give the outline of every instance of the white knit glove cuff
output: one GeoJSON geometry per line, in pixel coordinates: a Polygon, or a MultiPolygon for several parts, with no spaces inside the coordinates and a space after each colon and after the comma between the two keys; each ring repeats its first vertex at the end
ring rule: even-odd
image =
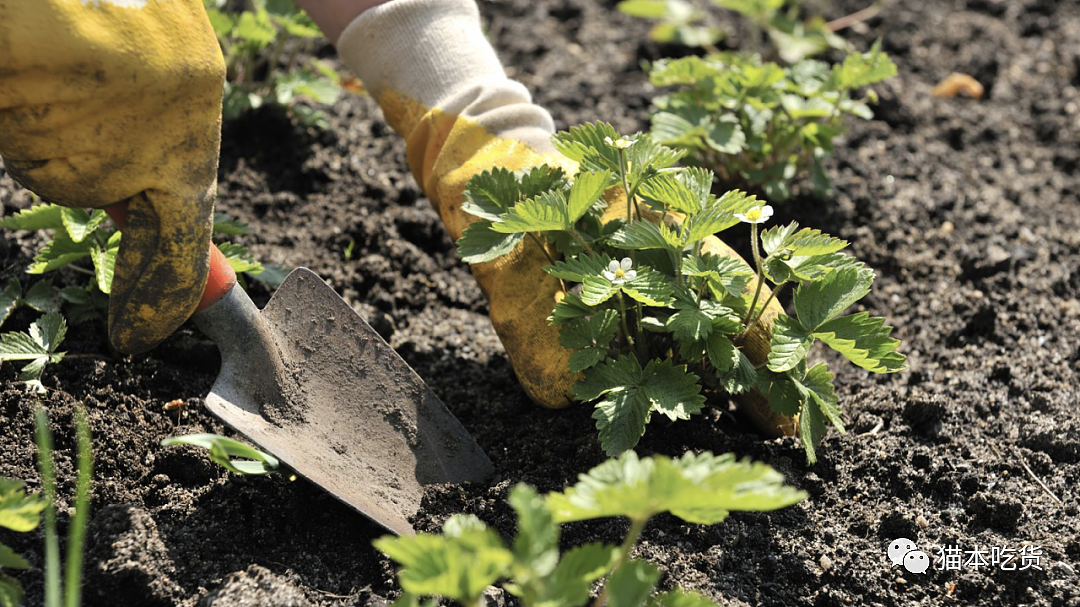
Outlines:
{"type": "Polygon", "coordinates": [[[377,101],[390,91],[417,101],[426,108],[475,120],[489,132],[499,137],[520,140],[542,152],[551,151],[550,138],[555,126],[547,111],[533,104],[529,93],[523,85],[507,78],[497,55],[484,36],[475,0],[392,0],[364,12],[345,29],[337,44],[339,54],[377,101]]]}

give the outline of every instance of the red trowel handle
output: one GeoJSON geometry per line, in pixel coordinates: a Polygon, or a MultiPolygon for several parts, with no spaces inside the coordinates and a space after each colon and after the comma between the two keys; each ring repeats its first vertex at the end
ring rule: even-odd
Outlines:
{"type": "MultiPolygon", "coordinates": [[[[237,281],[236,275],[224,254],[211,241],[210,246],[210,266],[207,282],[196,312],[206,309],[224,297],[235,285],[237,281]]],[[[126,221],[127,209],[127,203],[123,202],[103,208],[119,229],[123,229],[126,221]]]]}

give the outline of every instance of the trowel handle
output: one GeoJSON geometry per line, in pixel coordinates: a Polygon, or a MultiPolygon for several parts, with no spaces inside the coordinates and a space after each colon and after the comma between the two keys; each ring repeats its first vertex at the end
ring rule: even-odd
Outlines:
{"type": "MultiPolygon", "coordinates": [[[[206,285],[201,299],[195,311],[198,312],[207,308],[221,299],[234,287],[237,281],[236,275],[225,255],[211,241],[210,246],[210,266],[206,285]]],[[[127,202],[122,202],[103,208],[119,229],[123,230],[126,221],[127,211],[127,202]]]]}

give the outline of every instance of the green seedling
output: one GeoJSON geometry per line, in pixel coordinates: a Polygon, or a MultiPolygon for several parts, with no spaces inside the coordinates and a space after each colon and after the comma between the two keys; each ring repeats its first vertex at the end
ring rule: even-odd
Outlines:
{"type": "Polygon", "coordinates": [[[252,0],[241,3],[247,10],[226,10],[227,0],[204,0],[210,22],[222,48],[227,68],[227,76],[223,100],[223,118],[233,119],[247,111],[266,105],[280,105],[306,125],[327,128],[329,124],[326,114],[306,103],[333,104],[343,91],[341,77],[328,63],[311,57],[314,43],[322,38],[322,33],[312,20],[291,0],[252,0]]]}
{"type": "Polygon", "coordinates": [[[803,60],[787,68],[746,55],[723,53],[658,61],[651,66],[649,77],[654,86],[675,88],[671,93],[654,98],[651,133],[655,141],[687,152],[689,163],[713,169],[726,186],[759,190],[773,201],[789,198],[793,180],[809,173],[815,194],[826,195],[832,188],[822,163],[832,152],[834,139],[845,132],[844,119],[849,114],[868,121],[874,116],[868,104],[877,99],[870,89],[861,97],[854,96],[858,90],[896,75],[896,66],[880,48],[880,41],[867,53],[851,54],[834,67],[815,60],[803,60]]]}
{"type": "Polygon", "coordinates": [[[517,173],[501,169],[480,173],[468,182],[464,210],[478,218],[457,242],[460,255],[469,263],[485,263],[525,246],[537,246],[549,256],[548,273],[561,281],[566,292],[547,320],[560,330],[560,344],[571,351],[569,371],[583,374],[573,389],[575,399],[596,405],[593,415],[605,453],[615,456],[636,446],[653,414],[683,421],[700,412],[706,401],[703,389],[734,394],[759,390],[777,413],[800,416],[800,435],[811,463],[827,420],[843,431],[831,374],[823,362],[809,367],[806,358],[815,340],[823,341],[864,369],[885,373],[904,369],[904,359],[883,320],[864,313],[842,317],[841,313],[868,293],[874,272],[843,252],[847,242],[793,223],[759,233],[758,226],[769,219],[773,210],[753,196],[737,190],[713,195],[714,174],[701,168],[673,168],[684,152],[655,143],[649,135],[620,136],[609,124],[593,122],[553,136],[554,147],[580,166],[573,178],[545,165],[517,173]],[[743,351],[746,334],[759,324],[771,298],[788,286],[795,286],[796,318],[780,318],[767,366],[756,367],[743,351]],[[753,268],[740,259],[709,254],[704,242],[741,222],[752,224],[753,268]],[[625,215],[605,216],[606,199],[627,199],[625,215]],[[769,298],[760,297],[766,279],[777,286],[769,298]]]}
{"type": "Polygon", "coordinates": [[[425,534],[409,537],[383,537],[374,542],[375,547],[399,564],[398,580],[404,593],[396,604],[404,607],[418,605],[422,597],[446,598],[467,606],[483,606],[485,588],[497,582],[526,607],[573,607],[587,603],[594,582],[602,579],[602,590],[593,605],[620,607],[662,606],[667,607],[715,607],[714,603],[703,596],[678,590],[653,595],[661,571],[649,562],[632,558],[631,553],[648,521],[654,516],[666,512],[692,524],[717,524],[732,511],[769,511],[789,506],[804,499],[806,494],[783,484],[783,476],[765,464],[736,461],[733,455],[687,454],[677,460],[658,455],[640,460],[635,453],[631,452],[593,468],[574,487],[542,497],[529,485],[519,484],[511,490],[509,501],[517,516],[517,532],[510,545],[473,515],[457,515],[446,521],[441,535],[425,534]],[[567,522],[626,516],[632,524],[621,546],[598,543],[585,544],[559,554],[560,526],[567,522]]]}
{"type": "Polygon", "coordinates": [[[211,460],[234,473],[248,475],[264,475],[279,472],[280,462],[274,457],[233,439],[213,434],[193,434],[177,437],[172,437],[162,440],[161,445],[165,447],[180,445],[188,445],[206,449],[211,460]]]}
{"type": "MultiPolygon", "coordinates": [[[[42,274],[66,267],[92,278],[85,287],[68,287],[59,291],[60,299],[72,305],[69,314],[73,325],[104,314],[107,310],[107,297],[110,293],[121,235],[108,220],[104,211],[62,207],[54,204],[39,204],[0,219],[0,227],[12,230],[49,231],[53,236],[36,255],[26,272],[30,274],[42,274]]],[[[218,245],[237,273],[263,282],[272,287],[279,285],[286,272],[279,268],[258,262],[244,246],[219,240],[223,236],[247,235],[252,232],[248,225],[223,213],[214,214],[214,234],[218,245]]],[[[42,286],[34,285],[24,299],[27,304],[47,312],[49,295],[42,286]],[[31,293],[37,296],[31,300],[31,293]]],[[[5,308],[3,304],[11,298],[4,296],[11,288],[10,284],[0,295],[0,314],[5,308]]]]}
{"type": "MultiPolygon", "coordinates": [[[[736,13],[746,19],[750,35],[750,51],[766,56],[775,56],[789,64],[820,54],[830,49],[850,50],[849,45],[833,31],[839,24],[826,22],[821,17],[801,18],[801,3],[797,0],[712,0],[711,4],[736,13]]],[[[632,16],[658,22],[649,32],[650,39],[661,43],[703,48],[711,52],[718,52],[714,45],[728,34],[724,30],[707,24],[711,22],[710,15],[686,0],[625,0],[617,5],[617,10],[632,16]]]]}
{"type": "Polygon", "coordinates": [[[619,11],[631,16],[658,21],[649,32],[650,39],[663,44],[678,44],[690,47],[701,47],[711,51],[717,51],[715,44],[725,37],[725,32],[719,28],[705,25],[707,15],[685,0],[624,0],[615,6],[619,11]]]}
{"type": "Polygon", "coordinates": [[[48,415],[44,408],[38,408],[35,416],[36,442],[38,450],[38,464],[43,490],[45,545],[44,553],[45,565],[44,607],[78,607],[81,603],[83,563],[83,552],[90,508],[90,494],[93,466],[91,433],[85,409],[79,404],[75,409],[76,439],[76,491],[73,516],[68,531],[66,564],[61,564],[59,541],[56,520],[56,473],[53,458],[53,438],[49,426],[48,415]]]}
{"type": "MultiPolygon", "coordinates": [[[[0,527],[23,533],[34,530],[40,524],[41,514],[47,503],[37,494],[26,495],[23,481],[0,477],[0,527]]],[[[22,587],[16,579],[4,573],[4,569],[24,570],[30,567],[28,561],[0,542],[0,607],[15,607],[22,603],[23,593],[22,587]]]]}
{"type": "Polygon", "coordinates": [[[6,321],[15,310],[21,307],[27,307],[42,313],[56,312],[60,310],[60,299],[59,294],[50,281],[45,280],[36,282],[24,292],[21,284],[18,279],[12,277],[0,292],[0,327],[6,321]]]}
{"type": "Polygon", "coordinates": [[[66,353],[56,351],[66,335],[67,327],[64,317],[58,312],[53,311],[43,315],[31,324],[27,332],[7,332],[0,335],[0,362],[25,362],[19,374],[19,380],[24,382],[34,392],[43,394],[47,391],[40,380],[44,369],[49,364],[59,363],[66,353]]]}

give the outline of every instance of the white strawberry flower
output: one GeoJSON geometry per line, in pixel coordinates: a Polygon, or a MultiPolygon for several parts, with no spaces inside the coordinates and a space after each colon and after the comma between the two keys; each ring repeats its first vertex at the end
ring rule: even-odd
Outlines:
{"type": "Polygon", "coordinates": [[[627,257],[620,261],[612,260],[609,264],[607,270],[603,270],[604,277],[615,285],[621,285],[636,278],[637,274],[636,270],[632,270],[632,260],[627,257]]]}
{"type": "Polygon", "coordinates": [[[773,208],[769,205],[764,205],[751,208],[745,213],[735,213],[734,216],[743,222],[753,224],[760,224],[769,220],[774,214],[773,208]]]}
{"type": "Polygon", "coordinates": [[[637,142],[634,140],[630,140],[621,137],[615,140],[610,137],[605,137],[604,141],[608,145],[616,148],[620,150],[626,150],[632,146],[637,142]]]}

